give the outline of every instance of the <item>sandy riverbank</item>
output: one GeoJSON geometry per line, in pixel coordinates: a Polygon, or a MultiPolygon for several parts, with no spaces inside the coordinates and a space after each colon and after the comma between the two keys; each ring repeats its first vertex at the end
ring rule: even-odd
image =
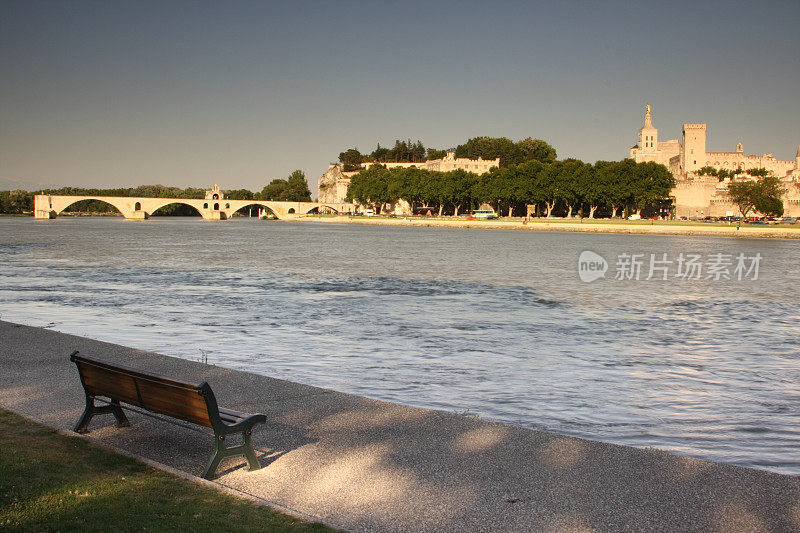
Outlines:
{"type": "Polygon", "coordinates": [[[484,229],[496,229],[530,231],[554,231],[602,233],[675,235],[753,238],[773,238],[800,239],[800,225],[786,226],[775,225],[756,226],[744,225],[740,227],[721,225],[705,225],[667,221],[641,222],[624,222],[588,221],[580,222],[558,219],[533,219],[525,223],[521,219],[503,220],[476,220],[437,218],[394,218],[335,216],[331,217],[319,216],[316,217],[301,217],[296,220],[348,224],[435,227],[484,229]]]}

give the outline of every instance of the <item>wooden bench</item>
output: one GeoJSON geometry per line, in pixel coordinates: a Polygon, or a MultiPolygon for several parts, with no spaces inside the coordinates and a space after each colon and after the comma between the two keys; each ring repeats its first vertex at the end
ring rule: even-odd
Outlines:
{"type": "Polygon", "coordinates": [[[247,414],[228,409],[219,408],[214,394],[207,382],[195,385],[127,368],[80,355],[74,350],[69,359],[77,365],[86,398],[86,407],[74,430],[79,433],[86,433],[88,424],[94,415],[110,413],[115,416],[118,428],[131,425],[119,403],[124,403],[139,407],[149,411],[213,429],[215,443],[214,452],[202,474],[203,478],[212,479],[221,460],[231,456],[245,456],[250,470],[261,468],[252,446],[251,437],[253,425],[267,421],[264,414],[247,414]],[[226,436],[242,433],[242,445],[225,447],[226,436]],[[104,404],[99,406],[94,403],[97,397],[106,397],[109,401],[97,400],[104,404]]]}

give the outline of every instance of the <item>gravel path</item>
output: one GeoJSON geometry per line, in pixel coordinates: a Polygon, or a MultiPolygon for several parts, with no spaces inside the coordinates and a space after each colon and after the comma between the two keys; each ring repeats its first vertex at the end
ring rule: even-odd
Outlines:
{"type": "MultiPolygon", "coordinates": [[[[254,443],[264,468],[249,473],[236,458],[222,464],[216,482],[352,531],[800,531],[800,477],[794,477],[486,422],[474,418],[404,406],[179,359],[51,331],[0,321],[0,406],[34,418],[60,430],[70,430],[83,410],[83,393],[76,370],[67,355],[76,348],[83,354],[188,381],[209,381],[223,407],[266,414],[269,421],[254,434],[254,443]]],[[[116,429],[111,415],[94,417],[89,436],[105,444],[198,476],[211,453],[212,436],[128,411],[132,427],[116,429]]]]}

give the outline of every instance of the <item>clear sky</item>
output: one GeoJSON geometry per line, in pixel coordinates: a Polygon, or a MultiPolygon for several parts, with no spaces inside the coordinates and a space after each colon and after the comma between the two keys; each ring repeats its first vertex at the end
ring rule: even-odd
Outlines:
{"type": "Polygon", "coordinates": [[[538,2],[294,1],[290,2],[70,1],[0,0],[0,189],[66,185],[108,187],[154,184],[260,189],[270,180],[303,169],[314,192],[317,179],[348,146],[365,152],[407,137],[435,148],[453,147],[479,135],[542,138],[554,146],[560,156],[589,160],[626,158],[642,123],[643,107],[649,101],[661,139],[679,138],[683,122],[707,122],[709,151],[733,151],[740,140],[747,153],[771,152],[780,159],[793,160],[800,140],[800,1],[770,2],[538,2]]]}

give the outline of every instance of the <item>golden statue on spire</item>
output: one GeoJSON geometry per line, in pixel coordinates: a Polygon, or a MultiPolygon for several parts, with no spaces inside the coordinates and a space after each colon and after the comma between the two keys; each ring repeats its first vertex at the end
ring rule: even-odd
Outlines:
{"type": "Polygon", "coordinates": [[[647,103],[646,106],[646,114],[648,114],[648,116],[651,112],[651,107],[649,103],[647,103]]]}

